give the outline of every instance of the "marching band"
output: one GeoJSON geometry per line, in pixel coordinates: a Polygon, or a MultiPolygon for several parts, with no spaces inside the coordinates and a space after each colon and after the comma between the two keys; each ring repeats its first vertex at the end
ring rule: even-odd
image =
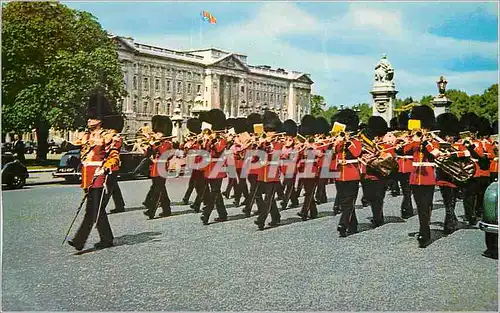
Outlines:
{"type": "MultiPolygon", "coordinates": [[[[173,154],[165,155],[170,150],[182,151],[186,161],[185,173],[191,174],[188,187],[182,202],[187,205],[194,190],[196,197],[191,207],[195,212],[201,212],[200,220],[206,226],[215,207],[217,213],[216,222],[227,221],[228,215],[223,199],[223,193],[228,199],[230,190],[234,188],[234,206],[243,206],[242,212],[250,218],[253,206],[257,206],[255,223],[260,231],[264,229],[267,216],[271,217],[268,227],[280,225],[280,211],[299,206],[299,196],[303,187],[305,194],[304,201],[298,215],[303,220],[318,218],[317,204],[327,202],[326,185],[334,182],[336,189],[334,212],[341,214],[337,228],[340,238],[358,232],[355,204],[361,186],[364,202],[371,207],[374,228],[384,224],[384,199],[387,189],[400,184],[402,192],[401,217],[407,219],[415,215],[411,198],[413,196],[419,221],[418,242],[423,249],[430,244],[430,223],[435,186],[439,187],[445,206],[444,234],[450,234],[459,228],[455,212],[458,190],[462,188],[466,222],[473,226],[482,213],[482,196],[490,182],[498,178],[498,123],[490,124],[473,113],[464,114],[460,120],[449,112],[435,117],[431,107],[423,105],[412,108],[410,113],[402,113],[388,125],[382,117],[372,116],[365,125],[361,124],[356,113],[349,109],[341,110],[328,121],[308,115],[304,116],[298,126],[293,120],[281,121],[275,113],[267,110],[263,115],[252,113],[246,118],[227,119],[222,110],[212,109],[186,121],[190,133],[181,144],[172,141],[172,121],[166,116],[153,116],[151,129],[145,128],[140,131],[134,144],[141,147],[148,159],[152,184],[144,202],[146,216],[153,219],[159,206],[163,207],[160,216],[171,216],[171,205],[165,184],[167,178],[161,173],[166,173],[173,154]],[[220,191],[225,177],[229,180],[226,192],[220,191]]],[[[115,173],[119,166],[119,151],[122,141],[118,132],[122,128],[105,125],[105,130],[100,123],[109,112],[109,105],[104,98],[91,97],[89,104],[89,130],[76,144],[81,146],[82,174],[82,185],[88,197],[84,221],[74,237],[67,242],[78,250],[82,248],[95,221],[101,238],[99,245],[104,247],[112,245],[113,237],[105,211],[110,195],[102,202],[103,193],[119,192],[115,173]]]]}

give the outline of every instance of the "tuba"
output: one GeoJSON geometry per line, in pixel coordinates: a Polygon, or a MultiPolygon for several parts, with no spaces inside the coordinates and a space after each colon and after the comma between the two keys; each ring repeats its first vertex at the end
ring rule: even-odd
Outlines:
{"type": "MultiPolygon", "coordinates": [[[[444,172],[449,175],[458,182],[462,183],[473,177],[475,173],[476,167],[474,161],[467,157],[465,158],[460,158],[453,156],[450,157],[442,158],[436,158],[434,161],[438,167],[444,172]]],[[[438,141],[440,146],[439,150],[443,152],[453,153],[459,151],[455,147],[441,138],[434,132],[430,132],[434,139],[438,141]]]]}
{"type": "Polygon", "coordinates": [[[390,154],[384,151],[378,147],[376,143],[375,143],[367,137],[362,132],[358,135],[361,139],[363,153],[359,160],[362,164],[366,165],[367,170],[377,173],[378,176],[383,177],[387,177],[389,176],[398,170],[398,164],[394,157],[390,154]]]}

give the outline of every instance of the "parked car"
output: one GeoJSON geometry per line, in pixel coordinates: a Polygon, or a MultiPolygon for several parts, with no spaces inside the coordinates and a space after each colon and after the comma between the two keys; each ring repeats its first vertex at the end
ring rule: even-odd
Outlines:
{"type": "Polygon", "coordinates": [[[482,255],[493,258],[498,259],[498,182],[492,182],[488,187],[485,192],[483,205],[484,209],[482,220],[479,223],[479,228],[485,232],[485,241],[487,249],[482,255]]]}
{"type": "Polygon", "coordinates": [[[2,153],[2,183],[13,189],[18,189],[22,188],[25,184],[26,180],[29,176],[26,166],[13,156],[13,154],[9,152],[4,152],[6,153],[2,153]]]}
{"type": "Polygon", "coordinates": [[[25,144],[25,154],[32,154],[36,152],[37,150],[37,148],[36,143],[35,143],[31,141],[27,141],[25,144]]]}
{"type": "MultiPolygon", "coordinates": [[[[132,152],[122,150],[120,153],[120,158],[121,162],[120,169],[118,173],[119,178],[124,179],[131,179],[143,177],[148,177],[149,173],[148,167],[146,166],[138,167],[145,158],[145,157],[142,153],[132,152]]],[[[81,169],[82,165],[80,159],[80,149],[75,149],[69,151],[62,156],[57,169],[53,174],[53,176],[63,178],[70,183],[75,183],[81,181],[81,169]]]]}

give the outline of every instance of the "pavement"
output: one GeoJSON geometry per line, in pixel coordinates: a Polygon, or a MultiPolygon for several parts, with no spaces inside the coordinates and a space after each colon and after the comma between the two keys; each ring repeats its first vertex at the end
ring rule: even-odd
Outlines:
{"type": "MultiPolygon", "coordinates": [[[[188,184],[185,178],[167,180],[167,188],[173,203],[174,216],[149,220],[142,214],[142,203],[150,185],[148,180],[119,182],[126,204],[126,212],[108,215],[115,237],[116,247],[100,250],[89,249],[99,240],[96,230],[92,231],[84,252],[78,253],[69,245],[61,243],[82,197],[82,192],[76,185],[56,185],[28,186],[23,190],[3,191],[3,250],[2,311],[235,311],[287,310],[300,311],[498,311],[498,261],[481,256],[485,248],[483,232],[462,222],[461,229],[448,236],[443,235],[444,210],[439,192],[435,193],[432,217],[432,244],[425,249],[419,249],[415,236],[418,229],[418,217],[402,220],[399,213],[400,197],[386,196],[384,210],[387,224],[374,229],[370,225],[371,210],[357,205],[360,233],[340,239],[336,230],[339,218],[332,211],[335,189],[332,184],[327,187],[330,203],[319,205],[320,218],[303,222],[296,214],[299,208],[282,211],[282,226],[259,231],[254,223],[255,217],[247,218],[226,199],[230,221],[203,226],[198,215],[187,206],[179,204],[188,184]]],[[[463,203],[457,202],[457,216],[463,216],[463,203]]],[[[79,225],[83,214],[79,214],[71,235],[79,225]]],[[[214,210],[210,220],[218,216],[214,210]]],[[[360,204],[361,192],[356,203],[360,204]]]]}

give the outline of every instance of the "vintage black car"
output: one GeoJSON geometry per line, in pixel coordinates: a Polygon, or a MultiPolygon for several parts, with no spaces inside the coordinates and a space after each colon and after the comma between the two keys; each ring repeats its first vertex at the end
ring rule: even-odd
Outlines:
{"type": "Polygon", "coordinates": [[[19,189],[24,186],[29,175],[28,171],[25,165],[15,158],[13,154],[9,152],[2,153],[2,183],[13,189],[19,189]]]}
{"type": "Polygon", "coordinates": [[[498,259],[498,182],[494,182],[489,185],[485,192],[484,199],[484,211],[482,219],[479,223],[479,228],[485,232],[485,241],[487,249],[482,255],[493,258],[498,259]]]}
{"type": "MultiPolygon", "coordinates": [[[[149,174],[149,169],[144,154],[136,152],[130,152],[123,149],[120,153],[120,158],[121,162],[120,169],[118,173],[120,179],[124,179],[147,178],[149,174]]],[[[81,179],[81,171],[80,150],[78,149],[68,151],[62,156],[57,170],[53,174],[53,176],[63,178],[70,183],[78,183],[81,179]]]]}

